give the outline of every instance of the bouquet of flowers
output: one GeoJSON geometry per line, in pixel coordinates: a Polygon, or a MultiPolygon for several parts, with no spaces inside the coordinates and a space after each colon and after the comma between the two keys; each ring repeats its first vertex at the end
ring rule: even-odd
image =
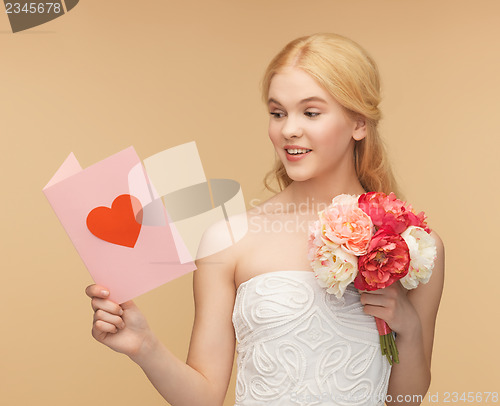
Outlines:
{"type": "MultiPolygon", "coordinates": [[[[421,283],[427,283],[432,273],[437,253],[434,239],[429,235],[431,231],[427,226],[425,212],[415,213],[411,206],[396,198],[394,193],[369,192],[359,196],[343,194],[336,196],[325,210],[319,212],[319,218],[310,228],[308,244],[308,257],[318,282],[328,292],[339,298],[343,295],[347,285],[353,282],[357,289],[371,291],[386,287],[399,280],[406,289],[414,289],[421,283]]],[[[398,353],[392,331],[385,321],[375,318],[380,338],[382,354],[386,356],[390,364],[399,363],[398,353]]]]}

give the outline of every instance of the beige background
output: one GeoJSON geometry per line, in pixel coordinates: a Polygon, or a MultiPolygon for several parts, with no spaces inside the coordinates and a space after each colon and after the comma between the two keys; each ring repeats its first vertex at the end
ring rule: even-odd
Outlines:
{"type": "MultiPolygon", "coordinates": [[[[85,167],[133,144],[141,158],[185,142],[196,140],[207,177],[228,177],[241,182],[246,201],[267,198],[260,181],[272,163],[273,149],[267,138],[267,112],[260,100],[259,83],[267,63],[289,40],[318,31],[332,31],[351,37],[367,49],[379,64],[382,77],[384,120],[380,123],[399,180],[408,200],[419,210],[426,210],[430,224],[444,238],[447,254],[446,284],[438,319],[430,391],[443,403],[445,392],[470,392],[499,391],[497,264],[499,216],[498,159],[500,67],[499,1],[418,0],[296,1],[288,0],[163,1],[83,0],[72,12],[47,24],[22,33],[12,34],[2,5],[0,17],[0,107],[2,158],[1,289],[0,404],[10,405],[161,405],[166,404],[137,365],[91,338],[92,310],[83,289],[93,282],[41,190],[71,150],[85,167]]],[[[193,317],[192,278],[192,273],[135,299],[157,334],[178,357],[186,357],[193,317]]],[[[225,405],[233,405],[234,375],[225,405]]]]}

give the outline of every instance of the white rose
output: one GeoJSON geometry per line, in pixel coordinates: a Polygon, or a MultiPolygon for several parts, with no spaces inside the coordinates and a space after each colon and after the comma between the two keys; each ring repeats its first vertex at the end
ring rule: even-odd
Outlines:
{"type": "Polygon", "coordinates": [[[333,248],[324,245],[319,251],[314,261],[311,262],[318,284],[325,289],[328,293],[333,294],[338,298],[342,297],[347,286],[353,281],[357,274],[358,269],[357,265],[358,261],[357,256],[347,253],[339,247],[333,248]]]}
{"type": "Polygon", "coordinates": [[[405,241],[409,249],[410,257],[410,261],[408,274],[400,280],[403,286],[407,289],[413,289],[417,287],[419,283],[427,283],[431,276],[437,254],[437,251],[435,241],[423,228],[414,226],[409,226],[401,235],[405,241]]]}

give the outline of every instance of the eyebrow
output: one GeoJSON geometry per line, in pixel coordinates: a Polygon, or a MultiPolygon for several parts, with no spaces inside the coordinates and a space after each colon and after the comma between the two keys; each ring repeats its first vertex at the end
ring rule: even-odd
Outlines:
{"type": "MultiPolygon", "coordinates": [[[[312,101],[316,101],[321,102],[327,104],[327,102],[323,99],[319,97],[315,96],[314,96],[303,99],[298,103],[301,104],[312,101]]],[[[282,106],[278,101],[272,98],[269,98],[268,100],[268,104],[272,103],[273,102],[281,106],[282,106]]]]}

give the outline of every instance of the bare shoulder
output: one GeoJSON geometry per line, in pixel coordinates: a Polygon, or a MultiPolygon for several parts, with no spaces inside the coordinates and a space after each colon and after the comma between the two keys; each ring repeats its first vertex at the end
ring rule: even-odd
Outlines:
{"type": "Polygon", "coordinates": [[[242,213],[235,214],[223,219],[216,221],[208,226],[201,237],[199,244],[195,262],[198,269],[216,269],[220,272],[225,272],[230,276],[234,276],[234,271],[239,259],[245,252],[251,232],[250,225],[255,218],[259,216],[260,208],[253,207],[242,213]]]}
{"type": "Polygon", "coordinates": [[[435,280],[435,285],[438,285],[441,291],[443,287],[444,282],[445,264],[445,249],[444,244],[441,238],[438,233],[433,229],[429,235],[434,239],[436,246],[436,257],[433,272],[433,277],[435,280]]]}
{"type": "Polygon", "coordinates": [[[444,244],[441,238],[435,230],[432,230],[430,234],[430,235],[435,241],[436,242],[437,254],[438,259],[441,258],[444,260],[444,244]]]}
{"type": "MultiPolygon", "coordinates": [[[[229,272],[233,269],[237,259],[233,229],[229,221],[223,219],[215,222],[206,228],[201,237],[198,247],[195,263],[198,270],[209,269],[229,272]]],[[[233,218],[231,223],[241,225],[243,218],[242,213],[237,219],[233,218]]],[[[238,226],[233,227],[238,229],[238,226]]]]}

